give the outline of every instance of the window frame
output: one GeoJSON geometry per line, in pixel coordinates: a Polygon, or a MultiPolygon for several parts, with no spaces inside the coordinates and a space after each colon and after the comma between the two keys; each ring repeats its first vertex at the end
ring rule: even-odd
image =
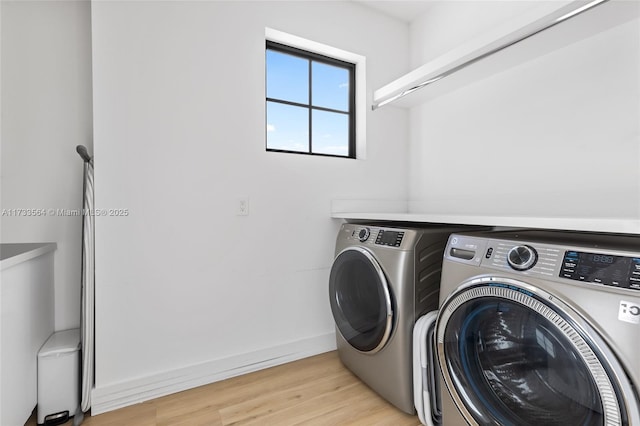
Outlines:
{"type": "Polygon", "coordinates": [[[358,64],[319,53],[296,47],[280,42],[267,39],[265,43],[265,123],[266,123],[268,101],[286,105],[299,107],[308,109],[308,130],[307,151],[297,151],[273,148],[268,147],[268,137],[265,125],[265,148],[267,152],[275,152],[290,153],[306,155],[356,159],[356,76],[358,64]],[[269,50],[291,55],[308,61],[308,100],[307,104],[276,98],[267,97],[267,71],[266,54],[269,50]],[[348,110],[345,111],[313,105],[313,62],[334,66],[348,70],[349,76],[348,110]],[[322,153],[313,151],[313,111],[321,111],[346,115],[348,119],[348,138],[347,155],[322,153]]]}

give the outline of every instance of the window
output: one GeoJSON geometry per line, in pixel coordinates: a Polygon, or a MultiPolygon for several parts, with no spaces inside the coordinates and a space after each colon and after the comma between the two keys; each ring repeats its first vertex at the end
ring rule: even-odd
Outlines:
{"type": "Polygon", "coordinates": [[[266,41],[266,149],[270,151],[291,152],[309,154],[355,158],[355,64],[271,41],[266,41]]]}

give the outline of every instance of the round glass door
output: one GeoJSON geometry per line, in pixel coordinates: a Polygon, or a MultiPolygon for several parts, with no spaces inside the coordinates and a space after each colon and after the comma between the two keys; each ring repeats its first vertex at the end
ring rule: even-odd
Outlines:
{"type": "Polygon", "coordinates": [[[610,379],[608,371],[594,351],[596,347],[588,339],[562,312],[544,303],[530,292],[509,283],[493,283],[487,285],[471,286],[449,298],[442,308],[437,331],[439,360],[448,386],[467,420],[479,424],[520,425],[620,425],[625,413],[618,402],[619,391],[610,379]]]}
{"type": "Polygon", "coordinates": [[[383,348],[388,340],[391,332],[393,319],[393,309],[391,295],[385,276],[380,266],[371,253],[364,248],[352,247],[341,252],[334,261],[331,271],[329,285],[331,309],[337,328],[346,341],[357,350],[364,352],[376,352],[383,348]]]}

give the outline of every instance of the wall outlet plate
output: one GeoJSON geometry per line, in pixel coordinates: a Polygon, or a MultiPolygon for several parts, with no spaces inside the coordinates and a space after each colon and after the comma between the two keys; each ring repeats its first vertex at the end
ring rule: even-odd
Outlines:
{"type": "Polygon", "coordinates": [[[243,197],[239,197],[237,198],[236,209],[236,214],[239,216],[245,216],[249,215],[249,198],[250,197],[247,196],[243,197]]]}

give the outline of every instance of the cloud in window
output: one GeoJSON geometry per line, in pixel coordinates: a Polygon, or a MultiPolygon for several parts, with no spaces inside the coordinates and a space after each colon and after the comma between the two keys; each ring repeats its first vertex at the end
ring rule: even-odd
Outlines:
{"type": "Polygon", "coordinates": [[[276,131],[275,125],[267,123],[267,124],[266,128],[267,132],[272,132],[276,131]]]}
{"type": "Polygon", "coordinates": [[[340,146],[325,146],[320,149],[319,149],[315,152],[326,154],[339,155],[344,156],[348,155],[348,147],[343,145],[338,145],[340,146]]]}
{"type": "Polygon", "coordinates": [[[349,83],[347,82],[339,84],[339,86],[337,87],[342,88],[347,88],[349,87],[349,83]]]}
{"type": "Polygon", "coordinates": [[[301,152],[305,152],[308,150],[308,146],[304,144],[292,140],[288,140],[276,148],[290,151],[301,152]]]}

